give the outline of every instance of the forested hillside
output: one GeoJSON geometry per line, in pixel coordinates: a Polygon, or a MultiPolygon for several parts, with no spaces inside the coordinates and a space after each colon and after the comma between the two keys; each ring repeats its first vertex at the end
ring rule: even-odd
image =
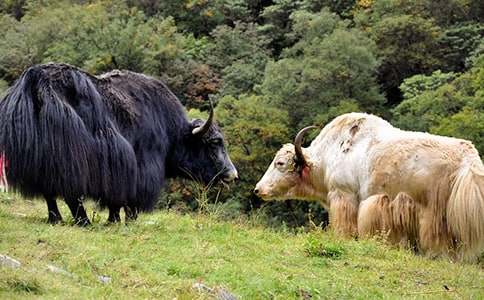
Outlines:
{"type": "MultiPolygon", "coordinates": [[[[321,208],[316,204],[289,201],[263,204],[251,192],[281,144],[291,142],[299,128],[312,124],[322,125],[339,114],[352,111],[364,111],[382,116],[401,128],[466,138],[474,142],[482,156],[484,148],[484,2],[480,0],[254,0],[125,0],[3,0],[0,4],[0,95],[28,66],[49,61],[69,63],[96,74],[115,69],[127,69],[164,79],[193,116],[204,116],[211,100],[216,106],[216,119],[225,133],[231,156],[241,175],[241,182],[227,190],[214,190],[209,198],[222,203],[228,217],[248,213],[262,206],[269,224],[302,225],[310,219],[318,223],[325,219],[321,208]]],[[[170,192],[161,198],[159,206],[190,210],[199,207],[200,203],[193,200],[196,191],[179,182],[171,182],[169,188],[170,192]]]]}

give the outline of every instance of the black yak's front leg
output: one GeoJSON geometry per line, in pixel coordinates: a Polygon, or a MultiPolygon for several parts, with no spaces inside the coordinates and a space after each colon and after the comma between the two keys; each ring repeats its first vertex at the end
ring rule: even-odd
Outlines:
{"type": "Polygon", "coordinates": [[[110,223],[116,223],[121,221],[120,214],[120,207],[110,206],[108,206],[109,210],[109,214],[108,221],[110,223]]]}
{"type": "Polygon", "coordinates": [[[44,196],[46,200],[48,208],[48,223],[52,224],[56,224],[60,222],[62,222],[62,217],[57,205],[56,198],[52,196],[44,196]]]}
{"type": "Polygon", "coordinates": [[[71,199],[70,198],[66,198],[65,200],[70,210],[75,221],[75,224],[81,226],[86,226],[91,224],[84,208],[82,203],[79,198],[75,198],[71,199]]]}

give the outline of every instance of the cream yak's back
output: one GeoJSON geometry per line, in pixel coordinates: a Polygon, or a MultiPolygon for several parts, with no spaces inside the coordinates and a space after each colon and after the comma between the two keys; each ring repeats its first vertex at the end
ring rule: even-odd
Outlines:
{"type": "Polygon", "coordinates": [[[290,198],[322,201],[323,205],[330,210],[330,221],[335,230],[345,234],[371,235],[384,231],[394,243],[410,243],[430,254],[447,254],[471,261],[482,252],[484,247],[484,167],[477,151],[471,142],[461,139],[439,136],[426,133],[400,130],[377,116],[360,113],[351,113],[339,116],[323,128],[308,148],[302,149],[299,144],[283,146],[264,176],[255,188],[264,199],[286,199],[290,198]],[[302,158],[298,158],[297,147],[302,158]]]}

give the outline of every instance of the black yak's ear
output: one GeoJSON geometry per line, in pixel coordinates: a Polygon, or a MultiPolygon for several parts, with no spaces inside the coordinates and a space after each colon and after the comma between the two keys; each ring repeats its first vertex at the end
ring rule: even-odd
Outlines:
{"type": "Polygon", "coordinates": [[[192,119],[190,122],[190,133],[193,134],[195,130],[200,128],[205,122],[201,119],[197,119],[192,119]]]}
{"type": "Polygon", "coordinates": [[[213,122],[214,114],[214,112],[212,102],[210,102],[210,111],[209,116],[206,122],[201,125],[202,126],[196,127],[192,130],[192,134],[198,136],[202,136],[206,134],[204,133],[207,133],[213,122]]]}

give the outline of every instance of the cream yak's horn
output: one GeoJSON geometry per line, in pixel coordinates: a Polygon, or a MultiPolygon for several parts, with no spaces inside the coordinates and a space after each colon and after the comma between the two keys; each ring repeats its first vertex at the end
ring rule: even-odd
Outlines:
{"type": "Polygon", "coordinates": [[[308,126],[299,131],[299,132],[296,136],[294,142],[296,158],[296,163],[301,166],[303,166],[307,165],[307,163],[302,151],[302,143],[305,133],[310,130],[320,128],[317,126],[308,126]]]}

